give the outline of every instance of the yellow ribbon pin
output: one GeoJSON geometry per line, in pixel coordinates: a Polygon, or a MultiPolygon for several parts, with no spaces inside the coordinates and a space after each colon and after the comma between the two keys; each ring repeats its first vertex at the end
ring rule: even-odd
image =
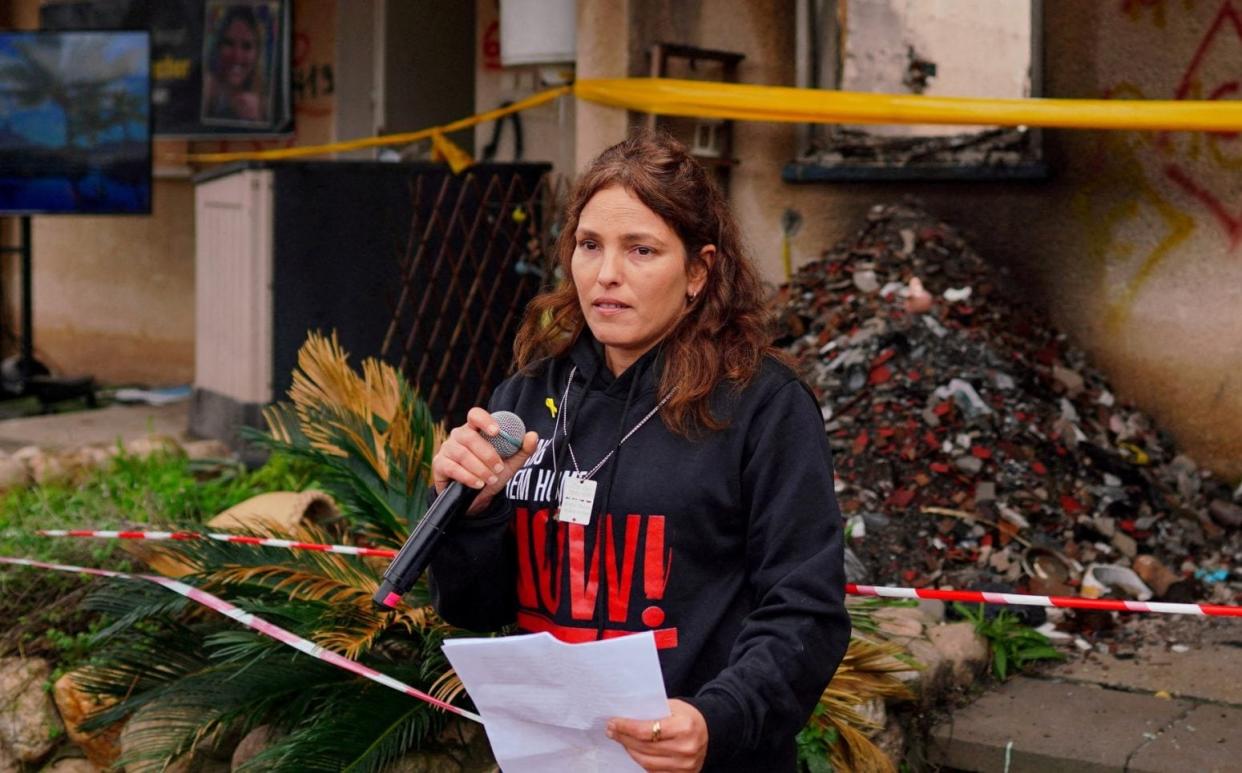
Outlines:
{"type": "Polygon", "coordinates": [[[558,410],[553,397],[550,396],[546,398],[545,403],[551,415],[555,420],[558,410]]]}

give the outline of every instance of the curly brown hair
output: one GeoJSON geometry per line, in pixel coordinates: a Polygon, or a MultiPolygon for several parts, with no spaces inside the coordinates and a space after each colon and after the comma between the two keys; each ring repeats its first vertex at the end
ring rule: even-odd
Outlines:
{"type": "Polygon", "coordinates": [[[760,276],[744,248],[734,219],[722,192],[682,143],[666,134],[640,130],[600,154],[576,184],[570,196],[555,252],[566,277],[558,287],[532,300],[515,340],[515,358],[518,369],[528,369],[546,357],[562,357],[573,347],[586,324],[572,276],[571,264],[580,214],[596,192],[619,184],[664,220],[680,238],[686,250],[688,271],[704,246],[715,245],[716,256],[703,287],[662,342],[664,363],[660,386],[662,395],[676,388],[660,415],[669,430],[684,436],[699,428],[718,429],[726,425],[710,411],[710,397],[722,380],[741,386],[753,379],[765,355],[784,359],[771,343],[770,323],[760,276]]]}

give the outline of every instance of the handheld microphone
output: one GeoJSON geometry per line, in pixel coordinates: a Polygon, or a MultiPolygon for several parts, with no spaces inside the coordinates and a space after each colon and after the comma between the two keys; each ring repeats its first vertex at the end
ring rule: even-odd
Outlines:
{"type": "MultiPolygon", "coordinates": [[[[451,481],[426,511],[384,573],[382,582],[373,597],[373,603],[380,608],[395,608],[404,594],[415,584],[425,569],[444,530],[451,520],[467,511],[479,493],[477,489],[467,487],[456,481],[451,481]]],[[[492,418],[500,428],[497,436],[487,439],[503,459],[508,459],[520,450],[525,432],[524,422],[515,414],[505,411],[492,413],[492,418]]]]}

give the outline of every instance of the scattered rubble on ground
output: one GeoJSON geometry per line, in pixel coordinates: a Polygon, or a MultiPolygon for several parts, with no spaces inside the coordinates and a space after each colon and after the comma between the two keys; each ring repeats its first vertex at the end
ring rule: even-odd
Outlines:
{"type": "Polygon", "coordinates": [[[799,161],[827,166],[891,168],[895,167],[959,169],[966,167],[1013,167],[1034,162],[1027,129],[1016,127],[1004,127],[982,131],[974,130],[956,134],[906,137],[878,134],[869,131],[836,127],[799,161]]]}
{"type": "Polygon", "coordinates": [[[47,661],[35,658],[0,657],[0,697],[4,698],[0,706],[0,762],[7,757],[20,762],[34,762],[44,757],[55,744],[55,739],[64,730],[61,721],[45,685],[51,673],[51,667],[47,661]]]}
{"type": "Polygon", "coordinates": [[[123,454],[132,458],[145,458],[158,453],[181,454],[192,460],[231,460],[235,455],[223,442],[212,439],[178,441],[170,436],[153,434],[110,445],[86,444],[66,449],[46,449],[33,445],[22,447],[10,453],[0,452],[0,492],[31,486],[39,486],[62,482],[77,482],[97,469],[107,466],[116,455],[123,454]]]}
{"type": "MultiPolygon", "coordinates": [[[[910,204],[872,208],[865,228],[801,270],[783,291],[782,343],[820,399],[825,427],[834,448],[838,491],[852,546],[870,583],[1235,604],[1242,599],[1242,495],[1185,456],[1141,412],[1119,400],[1103,376],[1042,317],[1002,292],[1003,275],[985,263],[953,229],[910,204]]],[[[1086,647],[1117,625],[1115,615],[1074,613],[1055,616],[1086,647]]],[[[1043,621],[1043,610],[1029,607],[1034,625],[1043,621]]]]}

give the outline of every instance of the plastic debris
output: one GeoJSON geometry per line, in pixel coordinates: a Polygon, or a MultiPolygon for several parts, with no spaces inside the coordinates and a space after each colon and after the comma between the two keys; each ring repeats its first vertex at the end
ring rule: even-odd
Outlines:
{"type": "MultiPolygon", "coordinates": [[[[953,229],[908,203],[872,208],[862,229],[802,268],[781,291],[779,312],[785,337],[777,341],[794,359],[820,402],[825,430],[833,447],[839,499],[847,518],[862,514],[862,537],[850,543],[876,584],[979,589],[992,583],[1018,591],[1074,595],[1086,589],[1103,596],[1189,602],[1242,603],[1242,515],[1242,488],[1217,479],[1179,451],[1149,418],[1119,397],[1100,372],[1019,293],[1005,295],[1006,274],[987,265],[953,229]],[[1083,567],[1097,566],[1089,580],[1083,567]]],[[[1088,639],[1115,636],[1118,623],[1112,613],[1080,614],[1076,610],[1057,624],[1088,639]]]]}
{"type": "Polygon", "coordinates": [[[1154,594],[1132,569],[1122,566],[1093,564],[1086,568],[1081,585],[1082,595],[1092,598],[1101,598],[1115,591],[1119,591],[1129,598],[1140,601],[1150,600],[1154,594]]]}

